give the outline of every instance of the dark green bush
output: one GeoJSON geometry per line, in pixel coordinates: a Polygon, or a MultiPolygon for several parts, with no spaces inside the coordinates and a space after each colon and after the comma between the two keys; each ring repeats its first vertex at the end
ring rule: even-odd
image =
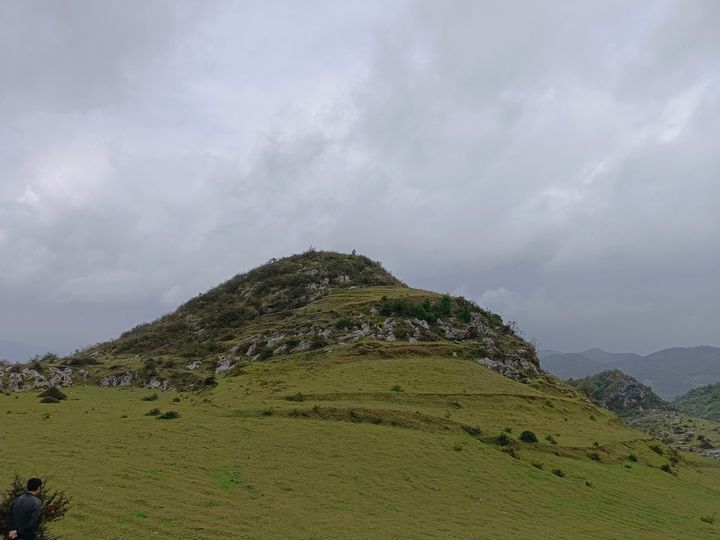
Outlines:
{"type": "Polygon", "coordinates": [[[526,443],[537,443],[538,441],[537,437],[533,432],[529,431],[523,431],[519,437],[520,440],[526,443]]]}
{"type": "Polygon", "coordinates": [[[168,411],[164,413],[157,417],[157,419],[168,420],[172,419],[176,419],[180,417],[180,414],[176,411],[168,411]]]}
{"type": "MultiPolygon", "coordinates": [[[[49,524],[64,517],[70,508],[71,498],[66,495],[64,491],[50,490],[47,483],[44,482],[43,488],[40,493],[39,497],[42,503],[42,514],[37,537],[38,540],[58,540],[58,538],[48,531],[49,524]]],[[[11,484],[0,501],[0,516],[4,517],[7,513],[10,506],[15,499],[26,492],[26,483],[16,474],[11,484]]]]}
{"type": "Polygon", "coordinates": [[[552,471],[553,474],[561,478],[565,478],[565,474],[563,470],[559,468],[554,468],[552,471]]]}
{"type": "Polygon", "coordinates": [[[496,439],[496,444],[497,444],[501,446],[506,446],[510,445],[512,441],[508,434],[504,432],[501,432],[496,439]]]}
{"type": "Polygon", "coordinates": [[[38,397],[45,398],[52,398],[58,401],[67,399],[67,395],[62,392],[59,388],[55,387],[51,387],[44,391],[39,394],[38,397]]]}
{"type": "Polygon", "coordinates": [[[50,396],[45,396],[47,397],[42,398],[40,402],[43,403],[49,403],[53,404],[60,403],[60,400],[50,396]]]}
{"type": "Polygon", "coordinates": [[[158,397],[157,393],[154,393],[149,395],[141,397],[142,402],[143,401],[154,401],[158,399],[158,397]]]}
{"type": "Polygon", "coordinates": [[[160,415],[161,411],[157,408],[153,408],[146,413],[146,416],[156,416],[160,415]]]}

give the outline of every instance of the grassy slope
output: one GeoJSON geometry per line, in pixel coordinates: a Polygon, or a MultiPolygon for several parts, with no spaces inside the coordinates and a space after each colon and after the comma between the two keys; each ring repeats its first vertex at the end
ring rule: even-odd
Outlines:
{"type": "MultiPolygon", "coordinates": [[[[53,484],[74,495],[73,511],[54,529],[69,538],[329,538],[717,538],[720,528],[699,519],[720,509],[720,471],[713,462],[685,456],[673,475],[658,469],[668,458],[652,451],[646,434],[628,429],[615,416],[586,404],[565,388],[542,382],[523,386],[463,357],[463,346],[443,342],[413,346],[403,343],[334,346],[332,352],[315,351],[246,366],[238,376],[221,379],[218,388],[202,393],[163,393],[156,402],[141,401],[150,391],[102,389],[92,386],[66,389],[70,399],[58,405],[41,404],[34,394],[1,395],[0,473],[7,483],[12,473],[49,475],[53,484]],[[493,439],[508,426],[514,439],[526,428],[539,436],[538,444],[512,443],[518,459],[503,452],[493,439]],[[165,421],[144,415],[151,408],[180,411],[181,419],[165,421]],[[550,472],[556,467],[566,472],[563,479],[550,472]],[[301,392],[302,402],[285,399],[301,392]],[[632,452],[639,461],[625,461],[632,452]],[[543,440],[551,434],[558,444],[543,440]]],[[[368,300],[374,291],[358,290],[330,296],[307,308],[342,312],[351,302],[368,300]]]]}

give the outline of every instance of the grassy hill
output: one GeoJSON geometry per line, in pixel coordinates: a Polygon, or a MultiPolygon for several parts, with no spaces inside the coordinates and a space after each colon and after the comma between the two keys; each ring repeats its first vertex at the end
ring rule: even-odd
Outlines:
{"type": "Polygon", "coordinates": [[[711,420],[720,421],[720,384],[714,384],[691,390],[673,401],[673,406],[684,413],[706,418],[711,420]]]}
{"type": "Polygon", "coordinates": [[[63,389],[69,398],[59,403],[41,403],[35,390],[0,394],[4,420],[0,436],[0,475],[7,483],[14,472],[45,475],[75,497],[71,513],[53,529],[68,538],[111,539],[133,537],[169,539],[252,538],[336,539],[348,538],[713,538],[720,530],[711,517],[720,509],[720,468],[714,461],[679,452],[628,426],[610,412],[596,406],[574,388],[538,370],[535,351],[496,316],[460,298],[407,288],[367,258],[312,253],[271,263],[253,278],[240,276],[157,321],[67,359],[48,358],[34,366],[41,370],[86,369],[89,377],[63,389]],[[130,388],[102,388],[97,384],[133,372],[130,388]],[[230,302],[235,306],[219,323],[214,313],[230,302]],[[168,391],[140,387],[154,381],[167,384],[168,391]],[[297,287],[291,276],[316,270],[297,287]],[[343,268],[329,270],[328,260],[343,268]],[[172,410],[178,418],[161,419],[172,410]]]}

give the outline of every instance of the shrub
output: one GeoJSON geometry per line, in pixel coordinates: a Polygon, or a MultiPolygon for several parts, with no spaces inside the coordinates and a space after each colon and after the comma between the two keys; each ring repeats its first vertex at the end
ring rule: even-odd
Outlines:
{"type": "Polygon", "coordinates": [[[634,454],[630,453],[632,454],[629,454],[627,459],[632,462],[636,462],[638,461],[638,457],[634,454]]]}
{"type": "Polygon", "coordinates": [[[550,434],[549,433],[544,439],[551,444],[556,445],[557,443],[557,442],[554,437],[550,434]]]}
{"type": "Polygon", "coordinates": [[[559,468],[554,468],[552,471],[553,474],[561,478],[563,478],[565,477],[565,473],[559,468]]]}
{"type": "Polygon", "coordinates": [[[181,401],[180,397],[174,397],[171,401],[176,403],[181,401]]]}
{"type": "Polygon", "coordinates": [[[306,400],[305,396],[301,393],[299,392],[295,394],[288,396],[285,399],[288,401],[298,402],[302,402],[306,400]]]}
{"type": "MultiPolygon", "coordinates": [[[[57,537],[48,531],[48,525],[52,522],[56,521],[64,517],[70,507],[71,498],[66,495],[64,491],[50,490],[45,483],[39,495],[42,505],[42,515],[37,537],[40,540],[57,540],[57,537]]],[[[15,499],[26,492],[26,485],[16,473],[10,487],[6,490],[4,495],[0,501],[0,516],[5,516],[10,506],[15,499]]]]}
{"type": "Polygon", "coordinates": [[[146,413],[146,416],[156,416],[160,415],[161,410],[157,408],[153,408],[146,413]]]}
{"type": "Polygon", "coordinates": [[[599,453],[597,452],[590,452],[588,455],[590,459],[596,461],[600,462],[601,461],[601,457],[599,453]]]}
{"type": "Polygon", "coordinates": [[[208,386],[217,386],[217,381],[215,376],[214,375],[210,375],[203,380],[203,385],[208,386]]]}
{"type": "Polygon", "coordinates": [[[453,446],[453,450],[456,451],[462,451],[462,445],[458,443],[453,446]]]}
{"type": "Polygon", "coordinates": [[[157,419],[161,419],[166,420],[176,419],[180,417],[180,414],[176,411],[168,411],[157,417],[157,419]]]}
{"type": "Polygon", "coordinates": [[[711,449],[714,447],[711,441],[707,439],[703,439],[699,444],[699,447],[705,449],[711,449]]]}
{"type": "Polygon", "coordinates": [[[141,398],[142,401],[154,401],[158,399],[158,395],[155,393],[148,395],[141,398]]]}
{"type": "Polygon", "coordinates": [[[523,431],[519,437],[520,440],[526,443],[537,443],[538,441],[537,437],[533,432],[529,431],[523,431]]]}
{"type": "Polygon", "coordinates": [[[503,452],[509,455],[514,459],[518,459],[518,455],[513,447],[507,447],[502,449],[502,453],[503,452]]]}
{"type": "Polygon", "coordinates": [[[651,450],[659,455],[663,455],[664,451],[663,447],[661,445],[657,444],[653,444],[648,447],[651,449],[651,450]]]}
{"type": "Polygon", "coordinates": [[[535,468],[541,470],[543,470],[544,465],[542,464],[544,463],[536,462],[531,462],[531,465],[535,468]]]}
{"type": "Polygon", "coordinates": [[[399,385],[394,385],[391,389],[391,391],[396,392],[403,392],[403,390],[401,386],[399,385]]]}
{"type": "Polygon", "coordinates": [[[497,444],[501,446],[507,446],[511,444],[511,438],[509,437],[507,433],[503,432],[496,438],[496,444],[497,444]]]}
{"type": "Polygon", "coordinates": [[[715,523],[715,512],[711,515],[700,516],[700,520],[706,523],[713,524],[715,523]]]}
{"type": "Polygon", "coordinates": [[[58,401],[67,399],[67,396],[59,388],[55,387],[51,387],[39,394],[39,397],[43,398],[48,397],[53,398],[58,401]]]}
{"type": "Polygon", "coordinates": [[[42,398],[40,402],[43,403],[49,403],[53,404],[60,403],[60,400],[50,396],[48,396],[43,398],[42,398]]]}
{"type": "Polygon", "coordinates": [[[670,465],[671,464],[664,464],[659,468],[663,471],[667,473],[673,473],[673,471],[670,465]]]}

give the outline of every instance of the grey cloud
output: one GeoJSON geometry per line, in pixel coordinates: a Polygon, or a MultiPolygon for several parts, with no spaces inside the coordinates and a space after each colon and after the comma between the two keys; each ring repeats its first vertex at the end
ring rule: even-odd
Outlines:
{"type": "Polygon", "coordinates": [[[155,2],[134,11],[70,1],[71,12],[44,10],[34,3],[6,3],[3,8],[15,25],[2,37],[22,53],[0,52],[1,77],[13,73],[14,83],[0,90],[0,108],[13,104],[11,126],[0,127],[0,258],[0,298],[4,339],[45,343],[67,349],[110,337],[251,266],[308,247],[361,251],[383,262],[402,279],[417,286],[466,295],[513,319],[542,345],[565,350],[591,346],[646,351],[664,346],[716,342],[719,254],[711,248],[720,231],[716,177],[720,76],[713,2],[582,3],[411,2],[389,10],[382,3],[314,3],[301,10],[293,3],[204,4],[155,2]],[[38,59],[57,59],[47,70],[38,59]],[[80,74],[67,62],[85,65],[80,74]]]}

